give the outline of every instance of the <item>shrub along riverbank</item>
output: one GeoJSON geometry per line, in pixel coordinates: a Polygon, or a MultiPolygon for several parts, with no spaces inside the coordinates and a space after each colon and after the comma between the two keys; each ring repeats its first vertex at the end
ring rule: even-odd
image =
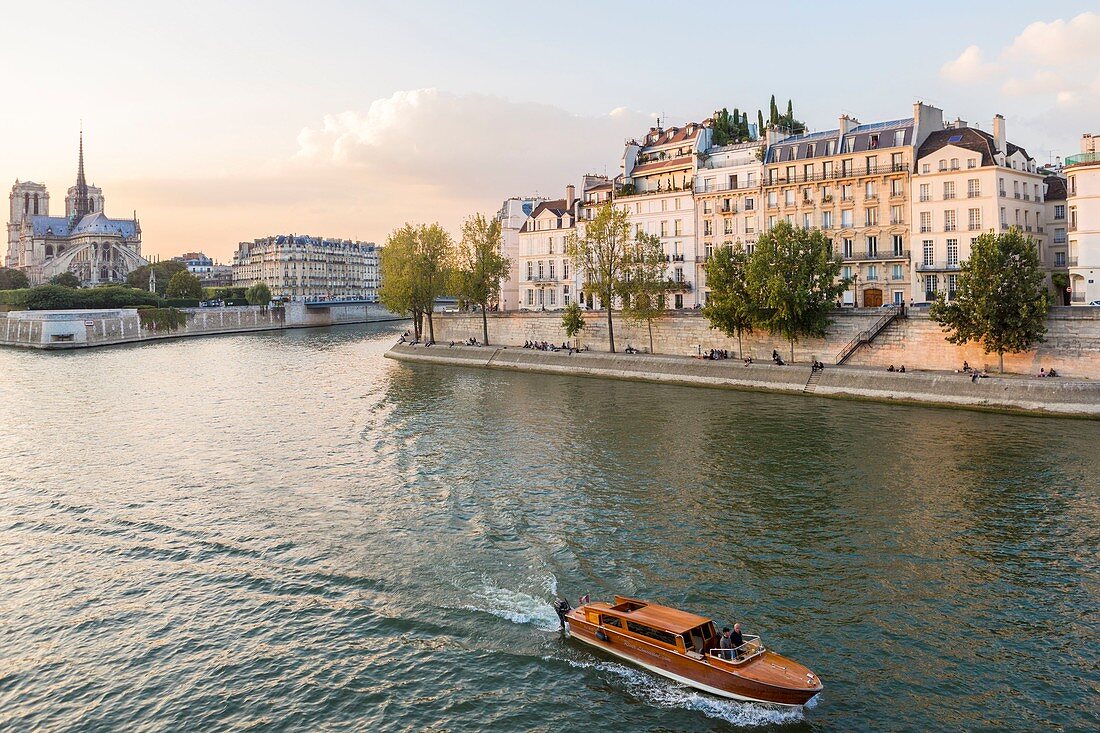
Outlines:
{"type": "Polygon", "coordinates": [[[189,299],[165,299],[153,293],[124,285],[105,285],[88,288],[76,288],[58,285],[44,285],[36,287],[11,290],[0,290],[0,310],[59,310],[155,307],[197,307],[200,301],[189,299]]]}

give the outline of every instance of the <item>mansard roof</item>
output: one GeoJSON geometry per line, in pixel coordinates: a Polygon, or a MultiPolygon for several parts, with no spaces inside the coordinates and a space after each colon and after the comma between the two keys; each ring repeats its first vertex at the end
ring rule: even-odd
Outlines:
{"type": "MultiPolygon", "coordinates": [[[[920,159],[950,145],[982,154],[982,166],[995,166],[994,151],[994,139],[991,134],[973,127],[954,127],[932,132],[921,146],[916,156],[920,159]]],[[[1020,151],[1028,161],[1032,159],[1025,149],[1013,143],[1006,141],[1006,155],[1011,156],[1020,151]]]]}
{"type": "Polygon", "coordinates": [[[1058,175],[1049,175],[1044,180],[1046,187],[1045,201],[1066,200],[1067,196],[1066,179],[1058,175]]]}
{"type": "Polygon", "coordinates": [[[532,212],[521,228],[521,232],[528,232],[533,230],[528,225],[531,221],[544,214],[549,213],[558,218],[571,213],[567,207],[565,199],[561,199],[542,201],[532,212]]]}
{"type": "Polygon", "coordinates": [[[896,147],[892,140],[885,141],[872,147],[872,137],[879,134],[904,131],[902,145],[912,145],[914,122],[912,118],[901,119],[857,125],[842,136],[839,129],[802,134],[783,139],[771,146],[767,154],[767,163],[773,163],[802,160],[853,153],[868,152],[873,150],[896,147]],[[829,141],[837,143],[831,153],[826,153],[824,147],[815,144],[829,141]],[[850,140],[850,149],[844,146],[844,140],[850,140]],[[811,155],[810,144],[814,144],[811,155]],[[793,150],[793,157],[788,151],[793,150]]]}

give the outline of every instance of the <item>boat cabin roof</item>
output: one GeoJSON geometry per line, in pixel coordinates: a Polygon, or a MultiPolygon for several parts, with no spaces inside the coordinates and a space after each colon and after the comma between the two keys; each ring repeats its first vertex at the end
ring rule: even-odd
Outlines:
{"type": "Polygon", "coordinates": [[[623,618],[676,634],[682,634],[704,624],[710,623],[711,619],[677,609],[630,598],[615,596],[615,606],[603,603],[590,604],[599,611],[608,610],[623,618]]]}

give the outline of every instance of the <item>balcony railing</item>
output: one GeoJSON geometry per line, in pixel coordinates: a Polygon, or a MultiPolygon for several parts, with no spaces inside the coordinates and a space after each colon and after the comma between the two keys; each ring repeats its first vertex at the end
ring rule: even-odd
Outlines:
{"type": "Polygon", "coordinates": [[[1066,157],[1064,163],[1065,167],[1076,165],[1092,163],[1100,163],[1100,153],[1092,152],[1087,153],[1083,153],[1066,157]]]}
{"type": "Polygon", "coordinates": [[[956,271],[960,270],[959,264],[950,264],[946,262],[922,262],[916,268],[918,272],[956,271]]]}
{"type": "Polygon", "coordinates": [[[980,197],[980,191],[968,191],[968,198],[976,198],[980,197]]]}
{"type": "Polygon", "coordinates": [[[1006,191],[1002,189],[1002,190],[999,191],[999,196],[1005,198],[1007,197],[1006,191]]]}
{"type": "Polygon", "coordinates": [[[744,182],[738,182],[737,185],[731,185],[727,182],[714,182],[708,186],[707,181],[695,181],[695,193],[713,193],[735,191],[758,190],[761,184],[757,182],[750,183],[744,182]]]}
{"type": "Polygon", "coordinates": [[[779,169],[773,169],[775,172],[774,176],[765,179],[765,185],[770,186],[786,184],[834,180],[872,175],[882,175],[894,173],[903,173],[908,171],[908,167],[903,164],[887,164],[859,168],[855,167],[846,169],[834,170],[828,173],[796,174],[791,177],[784,176],[779,169]]]}
{"type": "Polygon", "coordinates": [[[883,251],[879,250],[873,251],[868,250],[864,251],[854,251],[848,254],[842,254],[841,256],[844,261],[879,260],[908,259],[910,254],[909,250],[902,250],[898,251],[890,250],[883,251]]]}

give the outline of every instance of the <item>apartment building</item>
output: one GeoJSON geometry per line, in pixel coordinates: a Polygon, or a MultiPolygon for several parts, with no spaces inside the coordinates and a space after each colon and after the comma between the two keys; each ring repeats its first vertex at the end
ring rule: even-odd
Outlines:
{"type": "Polygon", "coordinates": [[[547,199],[541,197],[511,197],[503,202],[496,216],[501,224],[501,252],[509,261],[509,275],[502,283],[498,302],[500,311],[515,311],[521,307],[520,280],[520,232],[524,224],[539,204],[547,199]]]}
{"type": "Polygon", "coordinates": [[[575,233],[579,206],[574,185],[567,185],[565,198],[540,201],[519,230],[519,245],[516,263],[518,270],[519,310],[558,310],[568,305],[577,293],[575,277],[570,259],[566,253],[566,243],[569,236],[575,233]]]}
{"type": "Polygon", "coordinates": [[[1064,169],[1067,183],[1068,233],[1068,261],[1073,305],[1083,305],[1100,300],[1100,285],[1097,281],[1100,273],[1100,154],[1097,150],[1100,136],[1087,134],[1082,137],[1081,154],[1066,157],[1064,169]]]}
{"type": "Polygon", "coordinates": [[[919,302],[931,301],[942,291],[950,300],[956,291],[960,264],[969,257],[972,244],[982,232],[1005,231],[1014,226],[1035,238],[1043,259],[1043,225],[1045,181],[1034,160],[1024,148],[1007,141],[1004,117],[994,116],[992,135],[958,120],[929,135],[917,149],[917,168],[911,179],[915,236],[920,246],[914,254],[916,276],[913,281],[912,298],[919,302]]]}
{"type": "Polygon", "coordinates": [[[744,247],[751,253],[761,228],[760,199],[766,147],[763,142],[756,141],[709,148],[706,152],[705,161],[696,174],[694,197],[696,242],[694,280],[699,303],[704,304],[708,297],[704,265],[718,247],[744,247]]]}
{"type": "Polygon", "coordinates": [[[840,116],[838,129],[795,136],[769,143],[765,160],[763,189],[765,230],[784,220],[793,226],[822,229],[832,237],[836,254],[844,260],[842,275],[852,283],[842,297],[844,305],[875,308],[886,302],[902,304],[911,290],[913,281],[910,263],[910,178],[915,148],[932,132],[942,128],[942,110],[917,102],[912,117],[863,125],[847,115],[840,116]]]}
{"type": "Polygon", "coordinates": [[[233,259],[233,285],[247,287],[260,282],[266,283],[275,297],[298,301],[337,300],[356,300],[377,301],[380,282],[379,258],[381,249],[372,243],[298,235],[280,235],[240,243],[233,259]]]}
{"type": "MultiPolygon", "coordinates": [[[[1060,273],[1068,279],[1067,192],[1065,177],[1058,172],[1044,176],[1044,196],[1043,228],[1046,245],[1044,266],[1051,274],[1060,273]]],[[[1051,286],[1056,297],[1054,305],[1070,305],[1071,292],[1067,288],[1055,286],[1052,280],[1051,286]]]]}
{"type": "Polygon", "coordinates": [[[644,232],[660,238],[668,263],[668,276],[672,286],[670,308],[692,307],[700,303],[696,286],[696,217],[694,207],[694,183],[703,152],[709,147],[710,129],[702,124],[690,123],[682,127],[653,127],[641,141],[633,140],[626,144],[621,162],[622,176],[613,198],[615,205],[627,209],[634,232],[644,232]]]}

